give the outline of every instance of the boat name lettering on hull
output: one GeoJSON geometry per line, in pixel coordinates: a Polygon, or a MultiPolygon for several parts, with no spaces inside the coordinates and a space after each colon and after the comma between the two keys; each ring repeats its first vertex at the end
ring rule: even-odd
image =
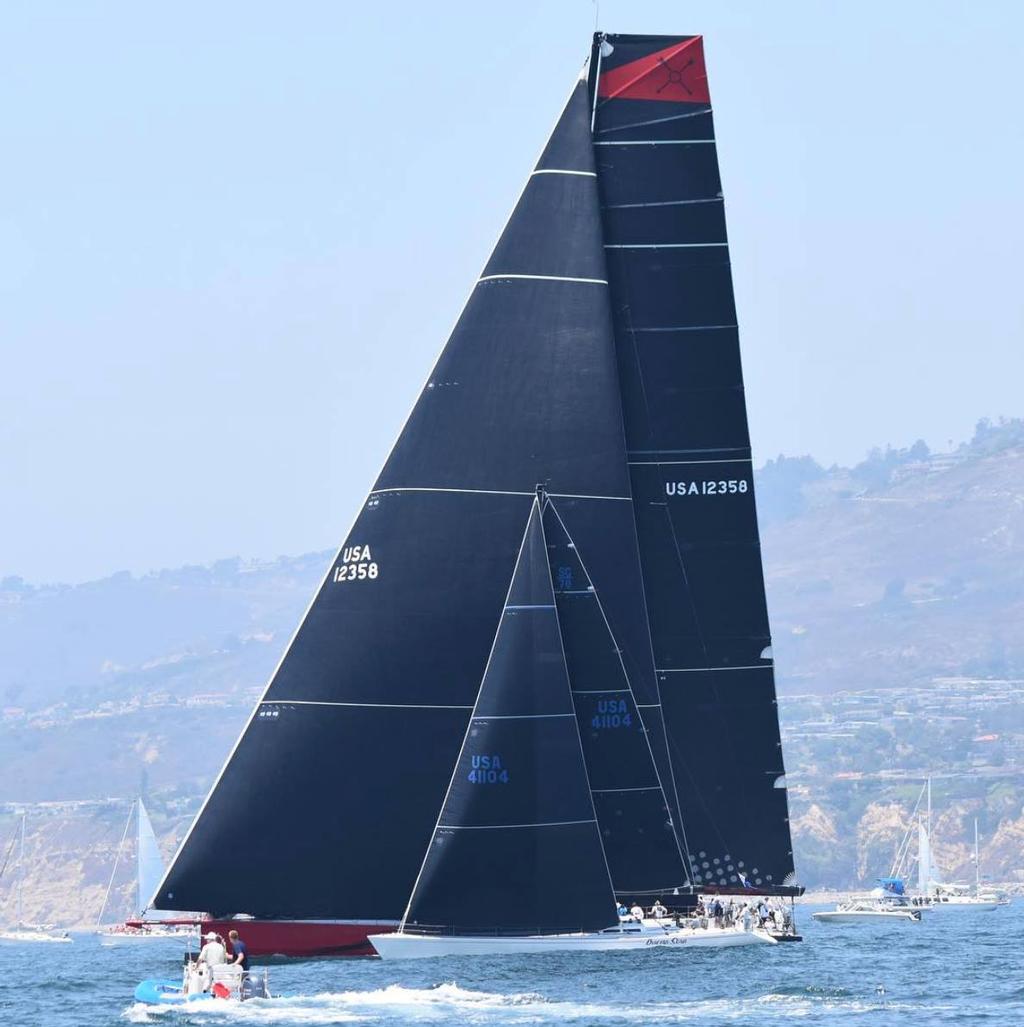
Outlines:
{"type": "Polygon", "coordinates": [[[505,767],[500,755],[473,755],[471,759],[471,769],[467,776],[469,782],[476,785],[508,784],[510,779],[509,772],[505,767]]]}
{"type": "Polygon", "coordinates": [[[708,496],[747,493],[751,487],[746,479],[709,479],[698,481],[678,481],[665,483],[665,491],[668,496],[708,496]]]}
{"type": "Polygon", "coordinates": [[[377,562],[373,559],[369,545],[354,545],[345,547],[342,552],[342,563],[334,568],[333,575],[333,583],[340,583],[356,581],[375,580],[379,574],[379,568],[377,562]]]}

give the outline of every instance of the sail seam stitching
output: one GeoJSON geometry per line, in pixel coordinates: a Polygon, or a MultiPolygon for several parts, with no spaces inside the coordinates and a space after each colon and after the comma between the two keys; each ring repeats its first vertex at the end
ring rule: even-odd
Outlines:
{"type": "Polygon", "coordinates": [[[596,178],[596,172],[578,170],[564,169],[535,169],[531,174],[531,176],[543,174],[555,174],[575,176],[590,177],[596,178]]]}
{"type": "Polygon", "coordinates": [[[657,673],[682,673],[711,671],[715,672],[726,671],[772,669],[774,664],[760,664],[758,665],[727,666],[688,668],[657,668],[657,673]]]}
{"type": "Polygon", "coordinates": [[[259,706],[270,705],[294,705],[344,707],[367,708],[427,709],[443,709],[472,710],[474,706],[468,705],[401,704],[306,700],[280,699],[265,699],[260,701],[259,706]]]}
{"type": "Polygon", "coordinates": [[[439,830],[477,830],[500,829],[512,829],[546,827],[579,825],[586,824],[597,824],[597,817],[589,819],[559,822],[546,822],[514,824],[480,825],[438,825],[439,830]]]}
{"type": "Polygon", "coordinates": [[[498,715],[474,714],[470,720],[477,721],[508,720],[541,719],[553,719],[575,717],[575,713],[560,713],[556,714],[514,715],[498,715]]]}
{"type": "Polygon", "coordinates": [[[608,285],[608,280],[582,277],[513,273],[487,275],[480,277],[477,282],[484,282],[496,280],[535,280],[608,285]]]}
{"type": "Polygon", "coordinates": [[[728,247],[728,242],[705,242],[701,243],[659,243],[637,244],[604,244],[604,249],[659,249],[670,248],[674,249],[683,248],[697,248],[728,247]]]}
{"type": "Polygon", "coordinates": [[[592,145],[599,146],[625,146],[648,145],[714,145],[715,139],[696,139],[693,140],[595,140],[592,145]]]}

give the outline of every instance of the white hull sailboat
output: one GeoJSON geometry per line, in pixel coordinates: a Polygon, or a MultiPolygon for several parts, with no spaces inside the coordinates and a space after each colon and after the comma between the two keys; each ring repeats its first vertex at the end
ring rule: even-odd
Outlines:
{"type": "Polygon", "coordinates": [[[813,912],[812,917],[820,922],[861,924],[885,922],[890,923],[916,923],[921,921],[922,917],[920,909],[866,902],[841,903],[834,910],[813,912]]]}
{"type": "Polygon", "coordinates": [[[372,941],[379,954],[386,959],[404,959],[467,955],[516,955],[557,951],[633,951],[652,948],[722,948],[776,943],[775,939],[763,931],[739,926],[728,928],[690,928],[668,927],[646,924],[640,925],[613,927],[602,931],[514,937],[488,936],[452,936],[423,934],[400,930],[394,933],[373,936],[372,941]]]}
{"type": "Polygon", "coordinates": [[[23,812],[20,829],[20,844],[17,866],[18,878],[16,888],[17,914],[17,924],[13,927],[0,932],[0,941],[16,943],[69,943],[73,940],[67,932],[48,924],[28,924],[23,922],[22,917],[24,874],[26,816],[23,812]]]}
{"type": "Polygon", "coordinates": [[[930,910],[993,911],[1001,906],[1010,904],[1008,898],[990,890],[983,890],[980,875],[980,859],[978,821],[974,820],[974,847],[973,860],[975,871],[975,885],[947,883],[942,882],[932,857],[931,846],[931,778],[926,781],[927,804],[926,813],[918,823],[918,867],[920,895],[914,900],[930,910]]]}
{"type": "MultiPolygon", "coordinates": [[[[146,907],[165,871],[164,864],[150,818],[140,797],[130,810],[118,848],[104,900],[97,921],[96,932],[104,948],[139,942],[164,942],[181,944],[195,936],[194,926],[180,923],[162,922],[175,917],[175,913],[160,913],[152,920],[145,919],[146,907]],[[137,814],[137,849],[136,856],[137,906],[137,919],[105,927],[99,926],[102,922],[132,819],[137,814]]],[[[189,914],[178,914],[177,919],[187,919],[189,914]]]]}

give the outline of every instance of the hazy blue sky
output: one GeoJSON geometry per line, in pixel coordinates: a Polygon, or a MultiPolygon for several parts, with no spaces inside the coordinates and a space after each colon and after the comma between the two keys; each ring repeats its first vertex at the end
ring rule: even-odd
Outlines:
{"type": "MultiPolygon", "coordinates": [[[[461,306],[588,50],[594,10],[589,0],[440,3],[40,3],[0,11],[0,574],[69,581],[231,555],[266,556],[334,546],[346,532],[461,306]]],[[[600,22],[608,31],[704,32],[718,130],[755,451],[759,462],[781,451],[848,463],[876,444],[962,439],[980,415],[1022,414],[1022,71],[1023,5],[1007,2],[764,2],[604,0],[600,22]]]]}

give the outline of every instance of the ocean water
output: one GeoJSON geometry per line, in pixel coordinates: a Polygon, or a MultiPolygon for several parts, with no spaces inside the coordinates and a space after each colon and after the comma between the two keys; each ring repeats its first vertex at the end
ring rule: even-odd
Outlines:
{"type": "Polygon", "coordinates": [[[797,909],[805,943],[704,952],[661,949],[631,953],[444,959],[399,963],[371,959],[280,964],[270,967],[272,991],[285,997],[239,1004],[212,1000],[180,1008],[144,1006],[133,1001],[134,986],[145,977],[177,978],[181,955],[174,944],[159,941],[104,949],[92,936],[76,936],[74,945],[0,945],[0,1023],[7,1027],[102,1027],[125,1024],[200,1025],[498,1025],[554,1024],[618,1027],[634,1025],[709,1025],[844,1024],[910,1027],[952,1024],[1022,1025],[1024,1017],[1024,901],[992,912],[935,912],[918,924],[838,926],[812,922],[808,905],[797,909]]]}

